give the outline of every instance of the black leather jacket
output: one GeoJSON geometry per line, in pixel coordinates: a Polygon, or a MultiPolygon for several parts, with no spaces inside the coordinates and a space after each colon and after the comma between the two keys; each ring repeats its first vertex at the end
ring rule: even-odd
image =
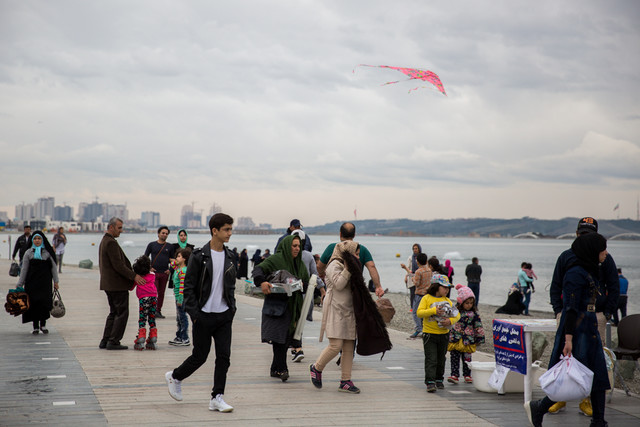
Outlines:
{"type": "MultiPolygon", "coordinates": [[[[210,250],[210,241],[201,248],[196,249],[190,257],[188,263],[184,283],[184,298],[183,307],[193,320],[197,318],[210,295],[212,282],[212,273],[213,269],[210,250]]],[[[235,290],[236,278],[236,267],[233,261],[234,257],[230,250],[224,245],[225,255],[223,281],[223,297],[225,301],[234,315],[236,310],[235,290]]]]}

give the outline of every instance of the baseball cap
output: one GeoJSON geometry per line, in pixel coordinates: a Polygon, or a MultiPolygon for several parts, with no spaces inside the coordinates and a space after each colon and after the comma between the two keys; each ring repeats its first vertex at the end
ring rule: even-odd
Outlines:
{"type": "Polygon", "coordinates": [[[290,226],[300,227],[302,226],[299,220],[297,219],[293,219],[292,221],[291,219],[290,226]]]}
{"type": "Polygon", "coordinates": [[[441,286],[448,287],[452,287],[446,275],[437,274],[433,274],[431,280],[431,284],[438,284],[441,286]]]}
{"type": "Polygon", "coordinates": [[[305,236],[305,232],[299,229],[292,231],[291,235],[298,235],[301,240],[305,240],[306,234],[305,236]]]}
{"type": "Polygon", "coordinates": [[[596,220],[594,218],[590,217],[584,217],[579,220],[579,222],[577,228],[577,232],[598,232],[598,224],[596,220]]]}

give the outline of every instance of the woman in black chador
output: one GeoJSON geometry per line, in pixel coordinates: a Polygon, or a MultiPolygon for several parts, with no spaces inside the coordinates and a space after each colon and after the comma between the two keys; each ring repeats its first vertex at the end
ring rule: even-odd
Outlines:
{"type": "Polygon", "coordinates": [[[50,312],[52,308],[53,288],[58,289],[58,276],[55,252],[43,232],[38,230],[30,236],[24,256],[18,286],[24,287],[25,291],[29,296],[29,308],[22,316],[22,323],[33,322],[33,334],[43,333],[47,335],[46,321],[50,316],[50,312]]]}

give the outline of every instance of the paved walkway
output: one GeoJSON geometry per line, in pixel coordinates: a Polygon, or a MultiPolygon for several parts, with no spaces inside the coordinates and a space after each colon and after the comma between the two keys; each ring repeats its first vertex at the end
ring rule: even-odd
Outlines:
{"type": "MultiPolygon", "coordinates": [[[[522,404],[522,394],[508,394],[504,396],[476,391],[471,384],[446,385],[446,390],[427,395],[423,382],[423,354],[420,341],[406,340],[406,334],[390,330],[394,347],[384,358],[355,356],[353,379],[363,392],[355,396],[337,392],[339,369],[333,362],[325,369],[323,390],[316,390],[309,382],[308,367],[327,343],[317,343],[320,313],[314,313],[315,321],[307,323],[305,331],[305,360],[301,363],[289,363],[291,377],[287,383],[269,377],[271,347],[260,343],[260,300],[242,295],[238,295],[238,311],[234,322],[232,355],[225,400],[236,408],[232,413],[224,414],[208,410],[213,371],[213,357],[191,377],[183,382],[183,402],[175,402],[167,393],[164,373],[180,364],[191,353],[191,347],[172,347],[166,343],[175,333],[173,298],[168,293],[164,311],[168,318],[159,320],[159,349],[155,351],[131,351],[137,328],[137,299],[131,294],[129,323],[123,342],[131,347],[126,351],[109,351],[97,349],[108,308],[104,293],[98,290],[98,271],[64,267],[60,285],[67,312],[65,318],[49,320],[49,335],[31,335],[31,326],[5,313],[0,313],[0,426],[10,426],[32,424],[61,425],[201,425],[213,423],[227,426],[368,425],[421,425],[436,424],[440,426],[523,426],[527,424],[522,404]]],[[[640,398],[616,393],[607,408],[607,419],[611,426],[640,426],[640,398]]],[[[575,401],[562,414],[545,416],[545,426],[586,426],[590,420],[579,414],[575,401]]],[[[0,260],[0,297],[4,301],[7,289],[14,287],[15,279],[7,275],[10,262],[0,260]]],[[[491,360],[489,355],[475,354],[473,360],[491,360]]],[[[543,397],[539,388],[534,390],[534,398],[543,397]]]]}

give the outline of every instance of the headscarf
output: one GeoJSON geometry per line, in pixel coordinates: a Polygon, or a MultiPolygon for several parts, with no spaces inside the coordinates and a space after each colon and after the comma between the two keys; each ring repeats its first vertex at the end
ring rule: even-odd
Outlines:
{"type": "Polygon", "coordinates": [[[28,242],[28,247],[34,249],[34,259],[42,260],[42,248],[44,248],[50,255],[53,260],[57,260],[56,259],[55,251],[42,231],[36,229],[30,236],[28,242]],[[33,237],[38,234],[42,239],[42,244],[38,247],[33,244],[33,237]]]}
{"type": "Polygon", "coordinates": [[[599,270],[599,254],[607,248],[606,240],[603,236],[597,233],[588,233],[578,236],[571,245],[572,252],[576,255],[577,259],[576,264],[582,267],[593,276],[597,277],[599,270]]]}
{"type": "Polygon", "coordinates": [[[423,252],[422,251],[421,245],[417,243],[415,243],[412,247],[411,266],[411,273],[415,273],[419,267],[417,260],[417,254],[413,252],[413,247],[417,246],[419,250],[418,249],[418,254],[423,252]]]}
{"type": "Polygon", "coordinates": [[[302,280],[306,284],[309,280],[309,275],[307,269],[302,260],[302,246],[296,258],[292,257],[291,247],[294,239],[301,240],[298,236],[289,235],[284,238],[277,247],[276,253],[263,260],[260,264],[261,267],[266,276],[278,270],[285,270],[302,280]]]}
{"type": "Polygon", "coordinates": [[[188,239],[188,234],[185,229],[180,229],[177,234],[178,240],[178,244],[181,249],[185,249],[187,247],[188,239]],[[186,237],[184,244],[180,239],[180,233],[183,232],[184,232],[186,236],[186,237]]]}
{"type": "Polygon", "coordinates": [[[337,243],[335,247],[331,257],[327,265],[331,263],[332,261],[337,260],[343,264],[346,262],[344,260],[346,252],[355,256],[360,243],[351,240],[348,240],[337,243]]]}
{"type": "Polygon", "coordinates": [[[261,250],[259,249],[258,248],[252,257],[251,260],[255,263],[260,263],[261,259],[262,261],[261,254],[261,250]]]}
{"type": "Polygon", "coordinates": [[[453,269],[451,266],[451,262],[448,258],[446,261],[445,259],[445,265],[446,275],[449,277],[451,277],[451,272],[452,274],[453,269]]]}

